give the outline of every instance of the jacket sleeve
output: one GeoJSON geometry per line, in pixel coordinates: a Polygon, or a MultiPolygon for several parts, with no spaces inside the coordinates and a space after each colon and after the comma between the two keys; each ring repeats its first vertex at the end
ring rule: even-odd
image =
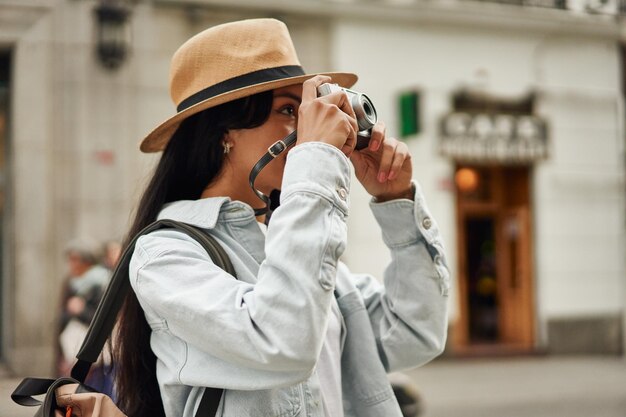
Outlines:
{"type": "Polygon", "coordinates": [[[418,185],[416,184],[415,202],[405,199],[379,203],[371,202],[371,208],[381,228],[384,242],[391,252],[391,261],[384,272],[384,286],[369,275],[353,275],[367,308],[377,342],[379,354],[387,371],[391,372],[424,364],[440,354],[444,349],[447,331],[447,297],[449,289],[449,273],[437,224],[428,210],[418,185]]]}
{"type": "MultiPolygon", "coordinates": [[[[213,264],[199,245],[187,236],[174,232],[157,232],[140,238],[131,262],[130,273],[131,283],[153,329],[153,337],[159,337],[159,331],[171,332],[180,342],[187,344],[187,359],[171,358],[173,366],[180,366],[179,382],[186,385],[205,386],[220,386],[233,389],[258,389],[289,385],[305,380],[313,370],[323,343],[335,281],[337,262],[345,247],[346,237],[347,194],[350,178],[349,160],[333,146],[317,143],[307,143],[296,147],[288,154],[283,182],[280,207],[274,212],[267,234],[265,250],[267,258],[261,263],[255,285],[237,280],[213,264]],[[202,372],[194,371],[193,367],[202,367],[202,372]]],[[[166,361],[172,353],[154,352],[166,361]]]]}

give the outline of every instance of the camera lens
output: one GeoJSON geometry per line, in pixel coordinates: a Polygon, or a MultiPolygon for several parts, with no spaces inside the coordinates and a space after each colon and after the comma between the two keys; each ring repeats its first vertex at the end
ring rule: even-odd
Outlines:
{"type": "Polygon", "coordinates": [[[360,131],[369,129],[373,127],[377,120],[377,116],[376,111],[370,99],[366,95],[362,94],[357,94],[359,95],[354,96],[351,104],[355,113],[360,131]]]}
{"type": "Polygon", "coordinates": [[[372,108],[370,105],[369,101],[365,100],[363,104],[363,108],[365,113],[368,117],[368,118],[372,118],[374,113],[372,108]]]}

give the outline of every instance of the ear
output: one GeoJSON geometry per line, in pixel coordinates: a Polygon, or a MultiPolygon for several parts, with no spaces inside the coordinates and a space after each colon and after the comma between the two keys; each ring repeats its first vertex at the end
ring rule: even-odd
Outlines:
{"type": "Polygon", "coordinates": [[[233,145],[237,142],[238,142],[241,136],[241,129],[233,129],[228,131],[227,131],[225,135],[223,137],[223,142],[229,142],[233,145]]]}

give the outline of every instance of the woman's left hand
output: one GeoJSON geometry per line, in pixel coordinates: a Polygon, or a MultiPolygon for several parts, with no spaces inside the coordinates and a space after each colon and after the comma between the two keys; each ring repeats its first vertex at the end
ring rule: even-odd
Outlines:
{"type": "Polygon", "coordinates": [[[411,182],[412,176],[412,169],[411,156],[406,144],[395,139],[385,136],[385,126],[383,122],[377,122],[373,129],[368,147],[351,153],[350,158],[355,168],[356,176],[368,193],[381,202],[399,198],[413,199],[413,191],[411,182]]]}

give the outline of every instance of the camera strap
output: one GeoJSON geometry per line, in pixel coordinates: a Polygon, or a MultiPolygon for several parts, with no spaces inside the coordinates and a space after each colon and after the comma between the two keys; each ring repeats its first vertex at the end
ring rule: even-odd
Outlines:
{"type": "Polygon", "coordinates": [[[257,176],[264,167],[295,143],[297,139],[297,133],[295,130],[284,138],[276,142],[268,148],[268,150],[251,170],[249,178],[249,185],[255,193],[266,205],[264,208],[258,209],[254,209],[255,216],[265,215],[268,211],[270,206],[270,198],[255,188],[254,184],[257,176]]]}

